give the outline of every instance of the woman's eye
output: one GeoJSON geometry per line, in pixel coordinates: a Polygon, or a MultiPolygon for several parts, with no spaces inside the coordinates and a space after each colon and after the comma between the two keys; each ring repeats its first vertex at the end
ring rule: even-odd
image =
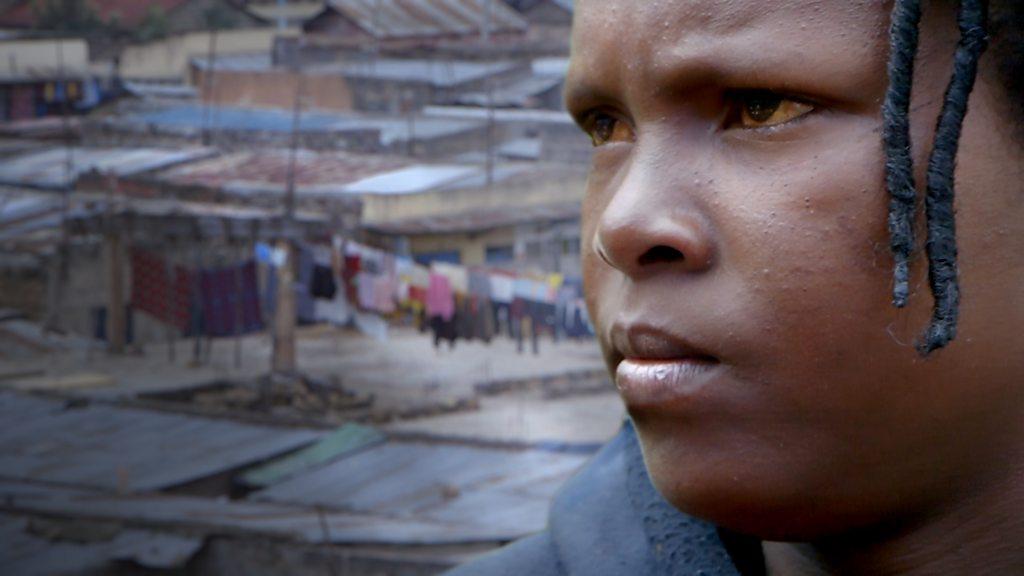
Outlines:
{"type": "Polygon", "coordinates": [[[730,114],[731,118],[728,127],[736,127],[746,129],[764,128],[781,125],[802,117],[814,111],[815,107],[809,103],[793,99],[765,90],[758,90],[741,93],[734,95],[734,112],[730,114]]]}
{"type": "Polygon", "coordinates": [[[622,121],[617,118],[606,113],[597,112],[591,115],[585,125],[585,130],[591,138],[593,145],[597,147],[613,142],[630,142],[634,140],[633,132],[627,123],[622,121]]]}

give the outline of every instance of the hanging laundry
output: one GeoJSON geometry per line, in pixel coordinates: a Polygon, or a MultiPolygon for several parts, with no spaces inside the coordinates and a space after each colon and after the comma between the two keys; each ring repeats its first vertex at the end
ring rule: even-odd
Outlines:
{"type": "Polygon", "coordinates": [[[440,274],[431,274],[429,286],[426,301],[426,312],[428,317],[439,317],[446,322],[451,320],[455,313],[455,303],[451,285],[448,278],[440,274]]]}
{"type": "Polygon", "coordinates": [[[193,272],[183,267],[170,265],[167,260],[151,252],[136,249],[131,252],[131,274],[132,278],[131,305],[134,309],[147,313],[155,318],[180,330],[186,330],[189,324],[192,294],[193,272]]]}
{"type": "Polygon", "coordinates": [[[383,314],[390,314],[396,311],[395,299],[396,285],[393,275],[383,275],[375,277],[373,285],[374,303],[373,310],[383,314]]]}
{"type": "Polygon", "coordinates": [[[449,284],[452,291],[456,293],[466,294],[469,293],[469,278],[467,269],[461,266],[457,265],[439,262],[435,262],[432,266],[432,273],[441,275],[447,278],[449,284]]]}
{"type": "Polygon", "coordinates": [[[347,299],[343,290],[337,290],[333,299],[330,300],[318,299],[314,303],[315,309],[314,315],[317,322],[323,322],[338,326],[347,326],[352,322],[354,313],[347,299]]]}
{"type": "Polygon", "coordinates": [[[213,337],[221,337],[241,335],[258,331],[263,329],[257,285],[255,262],[251,261],[238,266],[203,270],[200,274],[200,291],[202,299],[203,326],[205,335],[213,337]]]}
{"type": "Polygon", "coordinates": [[[474,270],[469,272],[469,294],[481,299],[492,300],[492,290],[490,277],[487,273],[480,270],[474,270]]]}
{"type": "Polygon", "coordinates": [[[316,264],[313,270],[312,283],[310,293],[314,298],[328,300],[333,300],[337,291],[337,286],[332,269],[328,266],[316,264]]]}
{"type": "Polygon", "coordinates": [[[359,299],[358,294],[358,287],[356,283],[356,278],[361,271],[361,257],[356,254],[345,253],[344,262],[344,269],[342,277],[345,290],[348,301],[354,303],[358,303],[359,299]]]}
{"type": "Polygon", "coordinates": [[[489,279],[490,281],[490,298],[497,303],[506,304],[511,304],[513,299],[515,299],[515,278],[509,276],[497,274],[492,274],[489,279]]]}
{"type": "Polygon", "coordinates": [[[357,303],[360,310],[367,311],[373,311],[376,304],[375,287],[375,276],[367,272],[360,272],[355,279],[355,283],[357,287],[357,303]]]}

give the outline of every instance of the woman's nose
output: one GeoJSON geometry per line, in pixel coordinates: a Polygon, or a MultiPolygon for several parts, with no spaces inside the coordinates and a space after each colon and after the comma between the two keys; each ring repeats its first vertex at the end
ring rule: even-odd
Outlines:
{"type": "Polygon", "coordinates": [[[643,186],[644,179],[627,177],[605,208],[599,220],[592,249],[610,266],[635,279],[656,274],[669,273],[701,273],[710,270],[714,263],[715,245],[710,228],[706,221],[692,205],[692,197],[685,191],[643,186]]]}

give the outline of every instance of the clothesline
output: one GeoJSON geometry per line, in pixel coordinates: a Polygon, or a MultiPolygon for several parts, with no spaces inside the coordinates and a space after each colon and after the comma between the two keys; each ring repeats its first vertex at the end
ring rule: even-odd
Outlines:
{"type": "MultiPolygon", "coordinates": [[[[398,255],[335,236],[330,245],[301,245],[297,251],[295,285],[297,320],[302,323],[327,323],[355,327],[380,339],[386,339],[388,323],[400,313],[414,317],[419,328],[433,330],[435,345],[460,339],[487,341],[504,334],[521,342],[528,338],[536,351],[538,335],[546,333],[556,339],[586,337],[593,335],[577,281],[568,281],[560,274],[533,274],[444,263],[425,266],[398,255]]],[[[287,260],[278,250],[258,242],[252,259],[214,269],[193,269],[175,264],[155,253],[137,249],[132,251],[132,306],[188,335],[235,336],[262,330],[276,305],[277,275],[272,271],[287,260]]]]}

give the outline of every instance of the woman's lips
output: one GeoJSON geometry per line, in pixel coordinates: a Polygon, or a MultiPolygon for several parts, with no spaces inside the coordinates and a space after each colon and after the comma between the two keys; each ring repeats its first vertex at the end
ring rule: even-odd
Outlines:
{"type": "Polygon", "coordinates": [[[618,360],[616,371],[616,384],[627,405],[632,408],[668,409],[677,408],[704,386],[721,366],[719,359],[696,346],[684,338],[651,324],[637,323],[621,323],[613,326],[609,337],[618,360]]]}
{"type": "Polygon", "coordinates": [[[697,393],[712,377],[719,367],[719,363],[711,358],[693,357],[674,359],[624,359],[617,366],[615,379],[616,385],[627,405],[633,408],[666,408],[676,405],[697,393]]]}

